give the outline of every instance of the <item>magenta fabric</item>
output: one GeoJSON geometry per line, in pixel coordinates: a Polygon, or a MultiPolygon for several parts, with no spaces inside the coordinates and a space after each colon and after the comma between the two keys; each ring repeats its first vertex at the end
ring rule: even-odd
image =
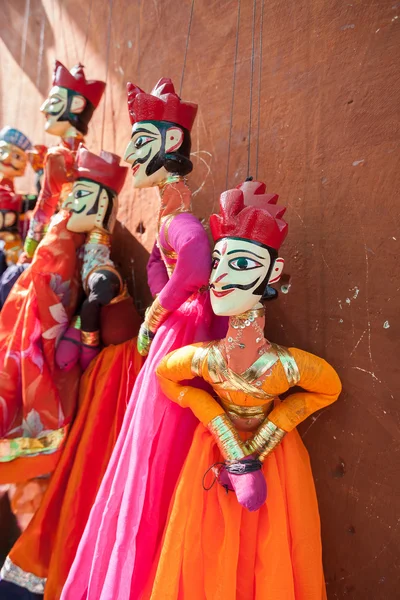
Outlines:
{"type": "Polygon", "coordinates": [[[147,579],[165,524],[169,505],[177,479],[191,443],[197,422],[190,409],[183,409],[168,399],[161,391],[155,373],[158,363],[168,352],[191,343],[223,337],[227,328],[227,321],[223,319],[216,320],[212,312],[208,293],[193,293],[196,289],[208,283],[211,264],[211,255],[207,236],[201,224],[190,214],[175,216],[168,230],[168,242],[178,255],[175,271],[160,295],[161,303],[173,311],[157,332],[146,361],[136,381],[127,409],[121,431],[62,594],[62,600],[138,600],[147,579]]]}
{"type": "Polygon", "coordinates": [[[182,213],[175,216],[169,224],[167,234],[165,225],[160,227],[159,239],[162,247],[177,254],[177,259],[169,259],[169,262],[176,265],[173,274],[158,296],[161,305],[169,311],[173,311],[179,308],[189,297],[203,286],[208,285],[211,268],[211,251],[207,236],[203,227],[197,218],[189,213],[182,213]]]}
{"type": "Polygon", "coordinates": [[[155,243],[151,252],[147,266],[147,272],[148,284],[153,298],[159,294],[163,288],[168,282],[169,278],[165,265],[162,259],[160,251],[156,243],[155,243]]]}

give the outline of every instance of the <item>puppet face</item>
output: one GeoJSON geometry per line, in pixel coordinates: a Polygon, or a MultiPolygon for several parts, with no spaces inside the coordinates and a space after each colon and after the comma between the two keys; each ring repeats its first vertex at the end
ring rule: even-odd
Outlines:
{"type": "Polygon", "coordinates": [[[0,172],[4,177],[12,179],[16,177],[21,176],[24,174],[28,158],[26,152],[19,148],[19,147],[4,141],[0,141],[0,172]]]}
{"type": "Polygon", "coordinates": [[[157,158],[162,157],[177,150],[182,144],[184,136],[183,131],[178,127],[172,126],[164,131],[159,129],[155,122],[140,122],[133,125],[132,137],[126,149],[124,159],[131,165],[134,184],[134,188],[141,188],[154,186],[159,184],[168,177],[169,173],[164,166],[156,167],[157,158]]]}
{"type": "Polygon", "coordinates": [[[87,102],[85,98],[77,94],[73,94],[69,99],[68,89],[58,86],[54,86],[50,91],[49,95],[43,104],[40,109],[44,114],[46,118],[45,131],[53,135],[63,137],[71,127],[68,117],[68,113],[77,114],[82,113],[86,106],[87,102]]]}
{"type": "Polygon", "coordinates": [[[6,231],[16,226],[17,225],[18,217],[18,213],[14,211],[8,210],[0,210],[0,231],[6,231]]]}
{"type": "Polygon", "coordinates": [[[251,309],[260,301],[267,283],[272,283],[278,281],[283,268],[283,259],[276,259],[273,266],[272,273],[268,282],[266,278],[272,264],[273,260],[268,249],[254,242],[239,238],[231,238],[227,237],[218,241],[214,248],[212,270],[210,280],[210,288],[211,302],[214,313],[221,316],[232,316],[241,314],[251,309]]]}
{"type": "Polygon", "coordinates": [[[64,203],[63,207],[72,213],[67,225],[67,229],[74,232],[90,232],[96,227],[109,230],[110,224],[105,224],[104,221],[109,205],[109,197],[106,189],[96,182],[84,179],[77,179],[74,184],[71,192],[64,203]]]}

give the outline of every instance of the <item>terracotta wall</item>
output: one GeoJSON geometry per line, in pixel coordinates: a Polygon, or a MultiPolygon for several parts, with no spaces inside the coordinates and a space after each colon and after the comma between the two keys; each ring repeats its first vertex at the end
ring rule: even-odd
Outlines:
{"type": "MultiPolygon", "coordinates": [[[[95,115],[87,142],[91,149],[123,152],[130,135],[124,89],[129,78],[148,91],[161,76],[171,76],[185,99],[200,103],[193,135],[194,172],[190,178],[196,214],[206,222],[224,188],[236,185],[249,174],[267,181],[269,190],[280,193],[291,226],[283,251],[290,277],[290,291],[268,307],[268,336],[281,343],[298,346],[326,357],[340,372],[345,390],[337,404],[310,419],[300,430],[310,451],[320,503],[329,599],[343,598],[385,600],[399,596],[399,421],[399,273],[398,269],[399,225],[399,113],[400,89],[398,71],[400,4],[394,0],[253,0],[156,0],[152,2],[141,0],[2,0],[0,35],[1,124],[17,125],[38,143],[54,141],[43,133],[43,119],[38,109],[51,84],[52,61],[56,57],[70,66],[82,60],[88,77],[107,78],[107,95],[95,115]]],[[[155,234],[156,201],[153,193],[134,193],[128,180],[122,195],[114,252],[134,290],[138,305],[144,308],[149,300],[144,268],[155,234]]],[[[31,176],[19,186],[32,187],[31,176]]]]}

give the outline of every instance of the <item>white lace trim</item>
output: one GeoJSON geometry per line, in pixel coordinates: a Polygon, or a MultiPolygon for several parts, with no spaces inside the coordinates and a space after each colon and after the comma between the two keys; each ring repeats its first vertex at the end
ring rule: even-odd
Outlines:
{"type": "Polygon", "coordinates": [[[31,573],[25,571],[13,563],[9,557],[7,557],[0,573],[0,578],[24,588],[33,593],[44,594],[44,591],[46,582],[46,578],[41,578],[31,573]]]}

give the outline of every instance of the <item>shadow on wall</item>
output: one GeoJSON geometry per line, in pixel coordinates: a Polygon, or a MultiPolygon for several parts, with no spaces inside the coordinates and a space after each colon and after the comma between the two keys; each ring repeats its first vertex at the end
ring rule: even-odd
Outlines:
{"type": "Polygon", "coordinates": [[[152,299],[150,291],[147,284],[147,277],[146,268],[149,258],[149,253],[131,233],[127,228],[117,221],[113,234],[112,259],[121,274],[127,283],[128,289],[135,302],[136,308],[141,315],[151,303],[152,299]],[[140,298],[135,289],[141,290],[140,298]],[[126,257],[130,257],[129,261],[126,257]]]}
{"type": "Polygon", "coordinates": [[[51,86],[51,72],[43,58],[54,45],[54,34],[41,0],[31,0],[28,4],[20,0],[15,2],[2,2],[2,21],[0,29],[0,36],[9,51],[19,66],[26,74],[42,95],[46,95],[51,86]]]}

